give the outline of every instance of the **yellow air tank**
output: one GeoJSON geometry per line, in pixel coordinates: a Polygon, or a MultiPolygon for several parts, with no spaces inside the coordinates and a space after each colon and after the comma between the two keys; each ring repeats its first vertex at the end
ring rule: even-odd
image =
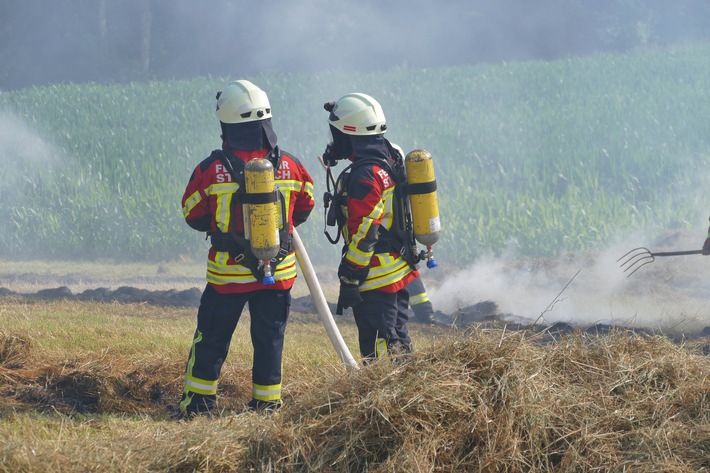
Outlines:
{"type": "Polygon", "coordinates": [[[405,165],[407,176],[408,190],[415,240],[429,248],[438,241],[441,227],[440,220],[432,155],[427,150],[413,150],[405,156],[405,165]]]}
{"type": "Polygon", "coordinates": [[[265,276],[263,281],[266,285],[273,283],[269,261],[277,255],[280,249],[279,232],[278,200],[275,186],[273,165],[268,159],[259,158],[248,161],[245,165],[245,189],[247,202],[244,216],[245,236],[250,242],[251,249],[254,256],[262,262],[265,276]]]}

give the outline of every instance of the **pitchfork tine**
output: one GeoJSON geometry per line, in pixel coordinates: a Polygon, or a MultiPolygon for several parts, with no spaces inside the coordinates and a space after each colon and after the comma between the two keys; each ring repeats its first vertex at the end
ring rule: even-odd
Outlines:
{"type": "Polygon", "coordinates": [[[623,271],[625,272],[629,269],[635,265],[637,265],[633,271],[627,275],[627,278],[631,277],[632,275],[642,267],[654,261],[656,259],[651,255],[647,255],[643,257],[636,260],[630,267],[623,271]],[[644,263],[638,264],[638,263],[643,260],[647,260],[643,262],[644,263]]]}
{"type": "Polygon", "coordinates": [[[617,260],[617,262],[624,260],[620,265],[625,271],[633,270],[627,275],[627,279],[642,267],[654,261],[655,258],[651,251],[644,247],[639,247],[631,250],[617,260]]]}

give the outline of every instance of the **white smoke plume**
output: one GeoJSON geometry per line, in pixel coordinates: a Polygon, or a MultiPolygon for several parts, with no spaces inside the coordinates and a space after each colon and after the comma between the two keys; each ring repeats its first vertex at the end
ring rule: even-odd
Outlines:
{"type": "Polygon", "coordinates": [[[657,258],[628,277],[631,270],[624,272],[618,259],[633,248],[647,245],[652,252],[701,249],[706,230],[699,228],[697,233],[674,234],[664,240],[655,239],[655,247],[639,235],[602,252],[570,255],[554,259],[527,260],[487,257],[480,260],[469,268],[447,275],[439,285],[434,281],[428,291],[435,308],[449,314],[476,303],[489,300],[496,303],[500,312],[510,321],[536,322],[545,326],[559,321],[582,327],[598,323],[629,327],[643,327],[664,332],[694,332],[710,325],[710,297],[707,280],[710,257],[698,255],[657,258]]]}

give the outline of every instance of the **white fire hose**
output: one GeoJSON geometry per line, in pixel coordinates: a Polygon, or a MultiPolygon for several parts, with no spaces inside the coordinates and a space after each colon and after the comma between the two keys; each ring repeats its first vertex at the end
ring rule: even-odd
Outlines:
{"type": "Polygon", "coordinates": [[[305,279],[312,297],[315,303],[318,314],[326,330],[328,336],[336,351],[347,368],[359,369],[359,365],[353,357],[344,341],[340,332],[335,322],[320,285],[313,267],[300,237],[295,228],[293,234],[293,242],[297,260],[305,279]]]}

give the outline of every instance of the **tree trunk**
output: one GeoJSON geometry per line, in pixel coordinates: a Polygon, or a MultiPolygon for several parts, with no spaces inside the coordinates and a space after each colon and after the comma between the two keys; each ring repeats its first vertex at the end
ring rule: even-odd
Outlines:
{"type": "Polygon", "coordinates": [[[151,24],[152,20],[150,6],[150,0],[141,0],[140,5],[140,24],[141,46],[141,63],[143,72],[147,72],[150,67],[150,56],[151,34],[151,24]]]}
{"type": "Polygon", "coordinates": [[[98,26],[99,32],[101,53],[104,54],[107,52],[107,48],[108,40],[107,42],[108,32],[106,16],[106,4],[105,0],[98,0],[98,26]]]}

